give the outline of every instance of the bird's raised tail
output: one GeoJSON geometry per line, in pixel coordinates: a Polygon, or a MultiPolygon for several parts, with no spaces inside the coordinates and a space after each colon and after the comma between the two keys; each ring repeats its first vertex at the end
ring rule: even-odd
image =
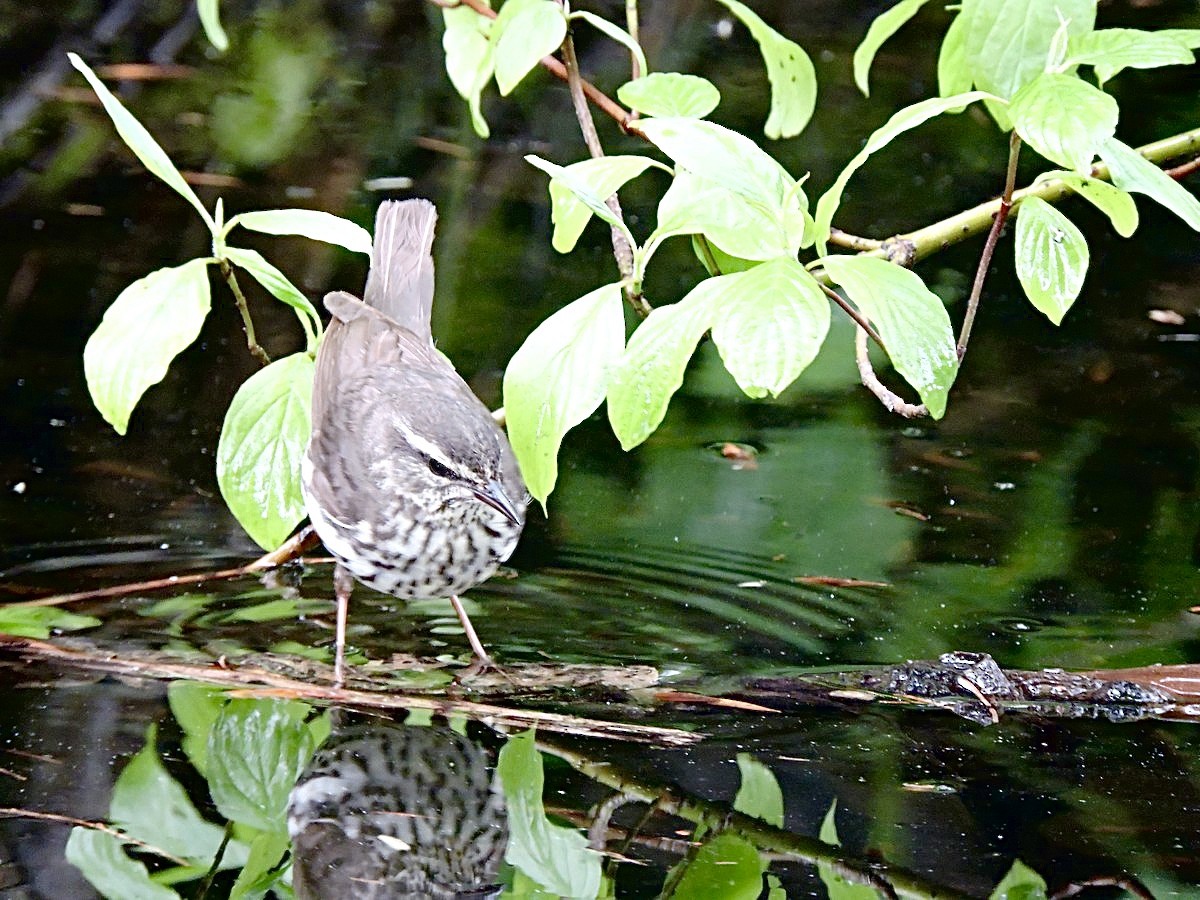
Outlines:
{"type": "Polygon", "coordinates": [[[377,210],[371,262],[364,294],[365,301],[422,339],[432,343],[430,320],[434,289],[434,271],[431,251],[437,214],[433,204],[422,198],[402,201],[384,201],[377,210]]]}

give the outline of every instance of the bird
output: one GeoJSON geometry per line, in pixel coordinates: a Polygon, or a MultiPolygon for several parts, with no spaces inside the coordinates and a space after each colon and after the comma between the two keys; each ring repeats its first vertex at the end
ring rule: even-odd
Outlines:
{"type": "Polygon", "coordinates": [[[529,497],[510,443],[491,414],[435,346],[430,326],[434,287],[433,241],[437,210],[427,199],[382,202],[377,212],[370,264],[362,299],[339,290],[323,298],[332,319],[317,350],[312,397],[312,430],[301,467],[302,494],[313,529],[335,558],[334,584],[336,607],[334,682],[344,683],[346,626],[353,581],[402,599],[449,598],[475,656],[465,675],[493,666],[461,602],[459,595],[490,577],[515,548],[524,525],[529,497]]]}
{"type": "Polygon", "coordinates": [[[292,886],[298,899],[317,898],[489,900],[502,894],[498,875],[508,841],[507,811],[501,785],[484,746],[443,726],[372,725],[337,730],[310,762],[288,796],[287,823],[293,847],[292,886]]]}

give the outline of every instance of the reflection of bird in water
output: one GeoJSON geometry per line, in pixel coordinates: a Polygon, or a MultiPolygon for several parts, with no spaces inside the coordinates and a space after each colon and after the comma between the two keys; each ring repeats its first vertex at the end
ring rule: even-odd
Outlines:
{"type": "Polygon", "coordinates": [[[501,895],[496,879],[507,841],[506,815],[498,778],[489,768],[487,751],[469,738],[440,727],[359,727],[336,734],[317,754],[290,794],[287,823],[293,843],[293,885],[297,898],[376,900],[410,898],[481,900],[501,895]]]}

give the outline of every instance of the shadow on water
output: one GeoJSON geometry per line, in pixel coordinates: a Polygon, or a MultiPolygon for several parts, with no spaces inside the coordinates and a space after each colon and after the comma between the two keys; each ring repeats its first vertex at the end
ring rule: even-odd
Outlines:
{"type": "MultiPolygon", "coordinates": [[[[1018,858],[1053,887],[1133,878],[1157,897],[1200,895],[1197,739],[1189,723],[1006,716],[992,728],[925,708],[828,702],[778,714],[656,699],[654,692],[580,694],[586,714],[704,734],[682,750],[538,731],[536,742],[462,718],[411,714],[406,725],[298,702],[54,668],[7,657],[0,717],[0,807],[112,823],[167,856],[123,852],[114,835],[23,815],[1,823],[0,897],[88,897],[102,883],[107,896],[200,896],[198,884],[257,897],[291,841],[295,896],[537,896],[535,882],[575,897],[612,878],[619,896],[757,897],[870,896],[880,878],[909,896],[987,896],[1018,858]]],[[[965,369],[941,423],[891,419],[855,383],[848,328],[836,325],[821,357],[777,402],[741,398],[710,347],[701,350],[659,433],[625,455],[599,416],[568,435],[548,520],[535,513],[509,570],[471,593],[472,619],[501,661],[657,666],[663,690],[713,694],[761,678],[925,659],[956,649],[991,654],[1005,668],[1109,669],[1198,660],[1200,406],[1195,345],[1200,267],[1194,235],[1146,206],[1136,238],[1118,240],[1088,210],[1074,209],[1093,247],[1085,293],[1059,330],[1026,309],[1002,245],[965,369]],[[1152,322],[1149,309],[1176,310],[1184,325],[1152,322]],[[749,464],[721,453],[728,442],[754,451],[749,464]]],[[[367,223],[382,196],[369,180],[403,176],[441,209],[435,327],[440,345],[492,406],[506,360],[547,313],[609,278],[612,261],[603,230],[593,225],[570,257],[553,253],[544,179],[521,160],[530,151],[565,164],[583,155],[565,89],[547,82],[486,107],[494,136],[480,142],[443,72],[436,9],[415,4],[227,4],[232,51],[213,54],[180,3],[76,2],[61,23],[30,7],[3,28],[0,285],[0,599],[13,603],[52,593],[237,566],[257,552],[223,507],[212,469],[227,399],[253,369],[233,311],[218,290],[200,343],[183,353],[117,438],[90,405],[79,360],[84,341],[120,289],[149,270],[204,253],[207,236],[182,203],[138,169],[68,74],[62,52],[77,48],[96,63],[150,60],[192,66],[179,80],[125,83],[121,94],[185,169],[204,175],[231,210],[311,205],[367,223]]],[[[80,634],[105,652],[163,651],[207,667],[267,651],[329,659],[331,568],[314,560],[301,569],[82,604],[71,610],[100,620],[80,634]]],[[[929,9],[879,57],[868,101],[852,91],[848,55],[877,8],[782,3],[766,18],[813,50],[823,91],[809,131],[770,150],[822,187],[889,111],[933,91],[931,43],[943,13],[929,9]]],[[[984,121],[932,127],[862,171],[842,211],[848,229],[879,236],[935,220],[996,191],[1005,142],[984,121]]],[[[720,9],[683,2],[647,4],[643,43],[660,67],[702,72],[724,91],[718,120],[756,135],[766,114],[765,80],[753,41],[719,27],[720,9]]],[[[356,593],[349,636],[360,661],[402,655],[460,660],[466,647],[449,607],[356,593]]],[[[1194,71],[1125,75],[1132,144],[1195,125],[1194,71]]],[[[362,284],[363,265],[349,254],[292,238],[255,242],[312,297],[362,284]]],[[[698,271],[685,240],[666,245],[647,284],[657,303],[676,301],[698,271]]],[[[922,264],[959,319],[975,244],[922,264]]],[[[1107,25],[1198,27],[1190,7],[1113,5],[1107,25]]],[[[279,356],[301,345],[291,314],[252,296],[267,351],[279,356]]],[[[628,61],[609,46],[581,36],[584,67],[597,84],[618,85],[628,61]]],[[[635,228],[654,220],[653,195],[636,184],[622,197],[635,228]]],[[[523,705],[572,713],[572,697],[559,695],[523,705]]],[[[610,152],[643,149],[600,124],[610,152]]]]}

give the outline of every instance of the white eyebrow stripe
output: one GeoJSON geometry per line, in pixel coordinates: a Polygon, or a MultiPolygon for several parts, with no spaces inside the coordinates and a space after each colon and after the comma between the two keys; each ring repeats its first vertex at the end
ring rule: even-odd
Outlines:
{"type": "Polygon", "coordinates": [[[396,429],[408,444],[416,451],[440,463],[466,481],[475,482],[478,478],[468,470],[448,458],[434,443],[419,435],[402,423],[396,422],[396,429]]]}

